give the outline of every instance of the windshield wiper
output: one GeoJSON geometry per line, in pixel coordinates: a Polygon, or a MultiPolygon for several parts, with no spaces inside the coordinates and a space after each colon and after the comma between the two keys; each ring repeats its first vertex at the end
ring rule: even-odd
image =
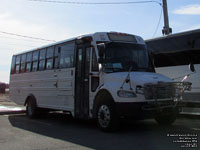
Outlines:
{"type": "Polygon", "coordinates": [[[119,88],[123,89],[123,86],[125,82],[128,83],[129,83],[130,89],[131,90],[132,90],[130,78],[130,73],[133,67],[132,65],[129,69],[128,73],[123,83],[122,82],[122,86],[119,88]]]}

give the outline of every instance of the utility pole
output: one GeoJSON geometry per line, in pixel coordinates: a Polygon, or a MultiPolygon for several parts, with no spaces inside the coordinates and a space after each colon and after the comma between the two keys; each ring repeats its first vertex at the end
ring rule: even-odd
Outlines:
{"type": "Polygon", "coordinates": [[[167,8],[167,0],[163,0],[163,7],[164,21],[164,26],[162,32],[163,35],[170,35],[168,34],[172,33],[172,28],[169,27],[168,11],[167,8]]]}

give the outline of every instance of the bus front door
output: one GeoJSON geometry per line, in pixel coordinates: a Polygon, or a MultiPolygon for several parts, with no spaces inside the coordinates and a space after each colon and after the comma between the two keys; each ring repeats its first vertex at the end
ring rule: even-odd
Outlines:
{"type": "Polygon", "coordinates": [[[76,69],[75,88],[75,117],[79,118],[83,118],[87,119],[89,116],[89,81],[90,63],[90,55],[91,47],[81,46],[80,45],[77,49],[76,54],[76,69]]]}

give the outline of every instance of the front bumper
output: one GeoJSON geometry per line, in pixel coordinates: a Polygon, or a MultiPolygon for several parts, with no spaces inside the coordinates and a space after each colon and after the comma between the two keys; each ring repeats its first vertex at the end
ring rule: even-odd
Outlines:
{"type": "Polygon", "coordinates": [[[125,103],[119,102],[115,104],[117,113],[120,117],[128,118],[143,119],[149,118],[153,118],[159,114],[161,113],[164,114],[170,114],[176,111],[178,113],[182,104],[179,102],[180,103],[175,103],[175,102],[171,100],[172,101],[160,101],[154,102],[150,101],[146,102],[139,102],[125,103]]]}

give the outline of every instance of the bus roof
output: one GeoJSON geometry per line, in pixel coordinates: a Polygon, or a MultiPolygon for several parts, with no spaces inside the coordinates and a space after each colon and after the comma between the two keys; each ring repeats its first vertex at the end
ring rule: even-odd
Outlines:
{"type": "Polygon", "coordinates": [[[198,30],[193,30],[185,32],[177,33],[178,34],[173,34],[166,36],[152,39],[146,40],[145,41],[149,50],[155,53],[175,52],[179,51],[192,50],[199,50],[200,48],[200,29],[196,29],[198,30]]]}
{"type": "Polygon", "coordinates": [[[93,37],[95,41],[101,40],[102,41],[109,41],[109,39],[105,37],[100,39],[98,35],[107,35],[109,33],[113,33],[125,35],[131,35],[136,37],[138,45],[139,44],[145,44],[143,40],[140,36],[130,34],[115,32],[96,32],[92,34],[86,34],[82,35],[72,38],[64,40],[63,40],[53,43],[39,47],[35,48],[25,51],[15,54],[16,55],[17,55],[29,52],[36,50],[38,50],[49,47],[56,45],[57,45],[67,42],[79,39],[86,37],[93,37]]]}
{"type": "Polygon", "coordinates": [[[164,39],[170,38],[174,38],[186,36],[194,36],[192,37],[196,36],[194,37],[198,36],[199,38],[200,30],[200,29],[194,29],[196,30],[192,30],[178,33],[172,34],[167,35],[165,36],[154,38],[149,39],[145,40],[147,42],[159,40],[164,39]]]}

